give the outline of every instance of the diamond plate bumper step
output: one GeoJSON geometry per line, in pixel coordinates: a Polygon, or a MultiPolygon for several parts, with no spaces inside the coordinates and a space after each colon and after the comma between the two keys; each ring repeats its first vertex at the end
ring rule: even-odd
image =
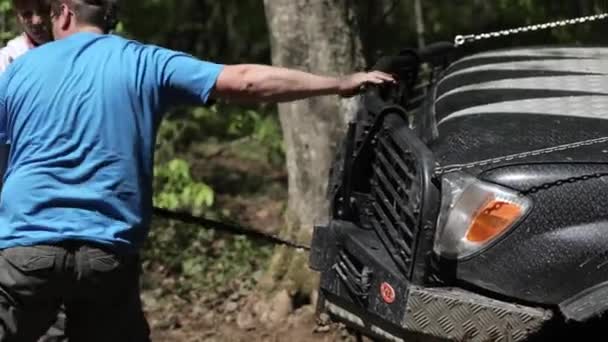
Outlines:
{"type": "Polygon", "coordinates": [[[460,289],[452,288],[427,288],[411,286],[405,305],[406,313],[400,328],[403,332],[396,332],[395,327],[384,328],[379,324],[373,324],[366,318],[367,314],[354,312],[343,308],[336,304],[326,300],[324,306],[331,315],[336,316],[341,320],[365,329],[371,334],[380,339],[393,342],[428,341],[502,341],[506,342],[517,341],[523,341],[540,331],[543,326],[552,318],[552,312],[548,310],[512,304],[492,299],[460,289]]]}

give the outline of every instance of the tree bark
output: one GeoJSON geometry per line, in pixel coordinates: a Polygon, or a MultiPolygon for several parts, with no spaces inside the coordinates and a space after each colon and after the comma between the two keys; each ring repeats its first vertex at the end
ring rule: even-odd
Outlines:
{"type": "Polygon", "coordinates": [[[418,48],[425,48],[425,25],[424,14],[421,0],[415,0],[414,2],[416,22],[416,28],[418,44],[418,48]]]}
{"type": "MultiPolygon", "coordinates": [[[[288,175],[288,208],[286,214],[286,227],[282,234],[302,242],[309,242],[314,224],[326,221],[328,211],[326,192],[330,166],[337,146],[343,136],[346,124],[357,109],[357,99],[343,100],[332,96],[316,98],[279,105],[280,119],[283,131],[288,175]]],[[[338,76],[363,68],[364,62],[354,9],[354,0],[264,0],[265,10],[271,38],[272,59],[274,65],[296,68],[315,73],[338,76]]],[[[314,278],[307,267],[307,255],[279,248],[275,253],[270,268],[269,277],[262,285],[286,287],[301,294],[312,294],[315,285],[314,278]]]]}

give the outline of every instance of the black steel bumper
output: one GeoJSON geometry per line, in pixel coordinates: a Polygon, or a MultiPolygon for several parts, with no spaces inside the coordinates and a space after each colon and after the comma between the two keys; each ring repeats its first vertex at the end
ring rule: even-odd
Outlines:
{"type": "Polygon", "coordinates": [[[522,306],[496,300],[458,288],[428,287],[413,284],[404,277],[377,237],[373,230],[365,230],[348,222],[334,221],[327,227],[316,227],[314,235],[310,266],[321,272],[320,299],[319,307],[337,320],[378,339],[389,341],[415,341],[419,339],[426,341],[444,340],[459,341],[522,341],[538,332],[551,318],[553,312],[544,309],[522,306]]]}

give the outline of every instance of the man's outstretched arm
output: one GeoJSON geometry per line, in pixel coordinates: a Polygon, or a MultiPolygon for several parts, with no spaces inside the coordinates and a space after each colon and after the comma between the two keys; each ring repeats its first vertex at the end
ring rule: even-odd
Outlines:
{"type": "Polygon", "coordinates": [[[219,75],[212,93],[211,97],[230,101],[245,102],[287,102],[316,96],[329,95],[339,95],[344,97],[355,96],[364,84],[381,84],[395,81],[391,75],[377,71],[365,73],[355,73],[341,78],[316,75],[298,70],[262,65],[246,64],[225,66],[219,75]]]}

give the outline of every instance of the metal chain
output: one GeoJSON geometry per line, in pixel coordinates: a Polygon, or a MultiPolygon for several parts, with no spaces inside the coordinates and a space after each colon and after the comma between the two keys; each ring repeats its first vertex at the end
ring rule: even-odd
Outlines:
{"type": "Polygon", "coordinates": [[[536,31],[577,24],[602,20],[608,18],[608,12],[595,15],[582,17],[540,24],[533,25],[510,29],[480,34],[461,35],[455,36],[455,46],[458,47],[468,43],[474,42],[487,39],[507,36],[527,32],[536,31]]]}
{"type": "Polygon", "coordinates": [[[542,190],[546,190],[567,184],[571,184],[592,179],[597,179],[602,178],[608,176],[608,172],[599,172],[591,174],[568,178],[564,180],[560,180],[543,184],[538,186],[533,187],[527,190],[521,192],[520,195],[524,196],[542,191],[542,190]]]}
{"type": "Polygon", "coordinates": [[[527,158],[528,157],[537,156],[562,151],[600,144],[604,143],[608,143],[608,137],[600,137],[602,138],[591,139],[567,144],[536,150],[504,156],[465,164],[455,164],[436,168],[434,172],[438,175],[455,172],[478,167],[496,164],[505,161],[509,161],[527,158]]]}

